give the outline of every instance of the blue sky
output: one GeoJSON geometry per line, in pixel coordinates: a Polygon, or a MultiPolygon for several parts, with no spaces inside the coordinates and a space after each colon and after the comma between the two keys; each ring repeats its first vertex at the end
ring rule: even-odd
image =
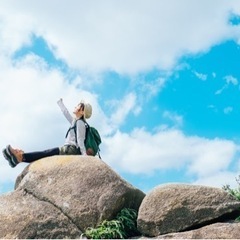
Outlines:
{"type": "MultiPolygon", "coordinates": [[[[20,3],[10,0],[2,1],[0,12],[0,41],[1,83],[0,92],[1,98],[0,109],[1,119],[0,130],[1,136],[0,145],[3,149],[9,143],[26,151],[42,150],[62,145],[68,125],[58,108],[56,101],[61,97],[70,111],[82,99],[92,104],[94,111],[89,123],[98,129],[102,137],[101,154],[104,161],[130,183],[146,192],[159,184],[177,182],[221,187],[226,184],[236,185],[235,177],[239,176],[240,164],[240,140],[239,135],[240,103],[240,50],[239,46],[240,34],[240,1],[226,1],[222,0],[202,1],[179,0],[121,1],[103,0],[100,5],[98,0],[86,1],[34,1],[24,0],[20,3]]],[[[12,170],[2,156],[0,163],[0,194],[13,190],[15,179],[28,164],[22,163],[12,170]]]]}

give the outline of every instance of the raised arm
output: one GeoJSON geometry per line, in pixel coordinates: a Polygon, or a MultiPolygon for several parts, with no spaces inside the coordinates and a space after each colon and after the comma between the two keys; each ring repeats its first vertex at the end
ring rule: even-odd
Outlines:
{"type": "Polygon", "coordinates": [[[57,103],[60,108],[62,112],[66,118],[70,123],[71,124],[73,120],[73,118],[71,114],[70,114],[68,110],[65,106],[62,99],[59,99],[57,102],[57,103]]]}

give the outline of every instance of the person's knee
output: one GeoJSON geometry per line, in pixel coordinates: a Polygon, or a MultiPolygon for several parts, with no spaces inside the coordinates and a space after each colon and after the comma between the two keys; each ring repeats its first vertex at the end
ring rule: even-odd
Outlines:
{"type": "Polygon", "coordinates": [[[60,147],[60,155],[76,155],[80,154],[77,148],[76,147],[76,146],[69,145],[65,145],[65,146],[60,147]]]}

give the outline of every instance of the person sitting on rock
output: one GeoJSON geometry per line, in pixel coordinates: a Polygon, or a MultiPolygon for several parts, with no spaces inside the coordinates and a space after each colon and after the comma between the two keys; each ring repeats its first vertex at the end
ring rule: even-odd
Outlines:
{"type": "Polygon", "coordinates": [[[20,149],[15,149],[9,145],[2,151],[4,156],[9,163],[10,167],[15,167],[18,163],[23,162],[31,163],[32,162],[40,159],[46,157],[57,155],[76,155],[78,154],[83,155],[87,155],[86,150],[84,143],[86,131],[85,120],[91,117],[92,113],[92,108],[90,104],[81,102],[76,106],[73,112],[75,116],[73,117],[65,106],[62,99],[57,102],[64,115],[71,125],[67,132],[66,137],[65,143],[62,147],[58,147],[42,151],[33,152],[27,153],[20,149]],[[76,121],[80,119],[84,121],[76,121]]]}

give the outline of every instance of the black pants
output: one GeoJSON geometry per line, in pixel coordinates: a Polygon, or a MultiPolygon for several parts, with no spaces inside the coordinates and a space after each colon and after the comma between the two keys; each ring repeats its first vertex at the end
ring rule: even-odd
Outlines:
{"type": "Polygon", "coordinates": [[[55,155],[59,155],[60,151],[59,152],[59,148],[52,148],[54,149],[50,149],[43,151],[34,152],[28,153],[24,153],[23,156],[23,162],[29,162],[27,163],[33,162],[42,158],[47,157],[53,156],[55,155]]]}

